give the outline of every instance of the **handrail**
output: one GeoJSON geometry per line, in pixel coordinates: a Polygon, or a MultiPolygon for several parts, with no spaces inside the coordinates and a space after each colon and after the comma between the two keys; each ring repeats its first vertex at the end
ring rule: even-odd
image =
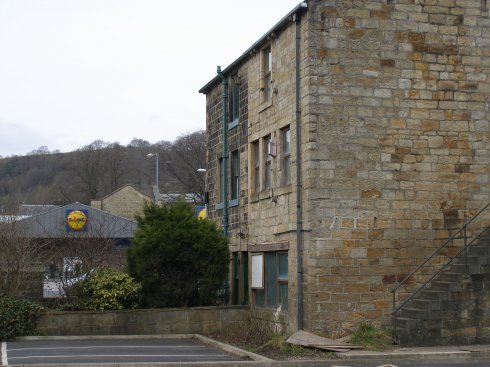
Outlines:
{"type": "Polygon", "coordinates": [[[393,334],[396,339],[396,315],[401,308],[402,308],[422,290],[439,274],[451,264],[455,258],[459,256],[464,251],[473,244],[473,243],[480,235],[488,229],[484,229],[467,244],[467,229],[470,224],[488,208],[490,207],[490,203],[488,203],[475,215],[469,220],[455,233],[448,239],[429,257],[425,261],[409,274],[396,286],[389,291],[393,294],[393,309],[392,313],[393,319],[393,334]],[[454,256],[427,280],[414,292],[397,307],[396,306],[396,293],[399,288],[407,283],[410,278],[414,275],[422,268],[443,249],[460,235],[463,231],[464,239],[464,247],[454,256]]]}

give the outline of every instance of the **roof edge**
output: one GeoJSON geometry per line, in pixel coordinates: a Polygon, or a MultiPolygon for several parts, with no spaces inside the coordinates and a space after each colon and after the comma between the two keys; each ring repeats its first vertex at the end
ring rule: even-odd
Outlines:
{"type": "MultiPolygon", "coordinates": [[[[308,0],[305,0],[300,3],[277,23],[257,41],[250,47],[237,59],[224,69],[222,72],[225,75],[250,56],[251,52],[255,49],[259,48],[268,38],[271,34],[279,31],[289,22],[291,17],[295,14],[299,13],[307,9],[308,5],[308,0]]],[[[216,76],[211,80],[198,91],[200,93],[206,94],[212,87],[220,81],[220,77],[216,76]]]]}

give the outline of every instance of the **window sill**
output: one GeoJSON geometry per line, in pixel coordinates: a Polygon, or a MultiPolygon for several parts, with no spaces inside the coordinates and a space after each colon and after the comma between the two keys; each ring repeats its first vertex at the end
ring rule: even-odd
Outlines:
{"type": "Polygon", "coordinates": [[[258,109],[259,111],[259,113],[264,111],[270,107],[271,107],[273,103],[272,98],[262,103],[261,104],[258,109]]]}
{"type": "Polygon", "coordinates": [[[238,126],[239,122],[239,118],[237,118],[231,122],[228,123],[228,130],[230,130],[238,126]]]}
{"type": "MultiPolygon", "coordinates": [[[[227,208],[235,207],[239,205],[239,199],[235,199],[234,200],[230,200],[229,199],[227,208]]],[[[215,210],[220,210],[224,209],[224,203],[222,202],[215,204],[215,210]]]]}
{"type": "MultiPolygon", "coordinates": [[[[256,310],[271,311],[277,312],[277,308],[280,306],[275,307],[269,306],[259,306],[254,304],[253,308],[258,309],[256,310]]],[[[281,307],[281,309],[278,313],[278,314],[287,316],[288,314],[288,309],[286,308],[281,307]]],[[[252,291],[258,290],[262,290],[260,289],[252,289],[252,291]]]]}
{"type": "Polygon", "coordinates": [[[273,194],[273,196],[279,196],[287,194],[292,193],[292,185],[290,184],[288,184],[274,189],[273,194]]]}
{"type": "Polygon", "coordinates": [[[280,196],[292,193],[292,185],[290,184],[288,185],[287,185],[272,189],[272,188],[253,194],[250,197],[250,202],[252,203],[267,199],[271,199],[274,197],[280,196]]]}

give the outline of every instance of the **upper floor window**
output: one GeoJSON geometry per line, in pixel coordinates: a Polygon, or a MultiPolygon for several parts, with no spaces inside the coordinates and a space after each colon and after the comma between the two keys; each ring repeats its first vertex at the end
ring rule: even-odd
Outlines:
{"type": "Polygon", "coordinates": [[[281,138],[282,172],[282,183],[286,185],[291,183],[291,142],[290,127],[288,126],[281,131],[281,138]]]}
{"type": "Polygon", "coordinates": [[[237,74],[232,77],[232,82],[231,87],[229,90],[230,95],[229,102],[229,121],[228,128],[230,129],[238,125],[239,121],[239,116],[240,94],[240,80],[237,74]]]}
{"type": "Polygon", "coordinates": [[[266,136],[263,141],[264,163],[264,189],[269,189],[272,185],[272,164],[271,147],[272,145],[271,136],[266,136]]]}
{"type": "Polygon", "coordinates": [[[271,100],[272,80],[272,57],[271,46],[269,46],[263,50],[262,55],[262,67],[263,73],[262,77],[263,81],[263,102],[271,100]]]}
{"type": "Polygon", "coordinates": [[[259,142],[257,141],[253,143],[252,144],[252,152],[253,170],[252,172],[253,176],[252,180],[253,184],[253,192],[257,194],[260,190],[260,163],[259,142]]]}
{"type": "Polygon", "coordinates": [[[230,196],[231,200],[237,200],[239,196],[239,154],[238,150],[236,150],[231,153],[231,194],[230,196]]]}

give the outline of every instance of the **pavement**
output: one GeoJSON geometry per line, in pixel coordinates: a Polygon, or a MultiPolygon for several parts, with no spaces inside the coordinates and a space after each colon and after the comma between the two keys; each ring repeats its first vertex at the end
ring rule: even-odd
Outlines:
{"type": "MultiPolygon", "coordinates": [[[[490,345],[468,345],[464,346],[445,346],[423,347],[398,348],[382,351],[374,351],[361,349],[357,349],[346,352],[333,353],[338,363],[339,359],[344,362],[353,361],[379,361],[384,363],[400,361],[400,360],[409,361],[449,360],[454,361],[468,361],[475,358],[482,359],[490,359],[490,345]]],[[[278,365],[297,366],[325,366],[326,360],[299,360],[295,361],[275,361],[278,365]]],[[[214,345],[230,353],[237,353],[237,348],[219,342],[213,341],[214,345]]],[[[246,356],[257,361],[251,353],[247,352],[246,356]]],[[[272,362],[259,355],[261,361],[272,362]]],[[[265,367],[274,364],[264,364],[265,367]]],[[[256,364],[256,366],[262,366],[262,364],[256,364]]]]}
{"type": "MultiPolygon", "coordinates": [[[[329,367],[354,365],[356,366],[395,367],[398,362],[410,362],[424,361],[424,363],[437,361],[466,362],[477,360],[490,360],[490,345],[443,346],[427,347],[396,348],[385,351],[353,350],[348,352],[334,353],[332,359],[275,361],[263,356],[240,349],[197,334],[187,334],[189,335],[120,336],[115,337],[120,339],[129,338],[169,338],[173,337],[184,338],[193,338],[204,344],[221,349],[225,352],[247,359],[236,362],[193,362],[192,367],[215,367],[220,366],[238,367],[245,366],[268,367],[282,366],[287,367],[329,367]]],[[[79,336],[65,337],[24,337],[16,340],[48,340],[82,339],[96,338],[97,339],[112,338],[116,336],[79,336]]],[[[125,364],[111,363],[104,366],[111,367],[126,367],[143,366],[143,364],[123,363],[125,364]]],[[[151,367],[158,366],[181,366],[189,364],[175,363],[151,363],[151,367]]],[[[77,364],[77,367],[88,366],[94,366],[94,364],[77,364]]]]}
{"type": "Polygon", "coordinates": [[[398,361],[435,361],[439,360],[457,362],[463,362],[478,359],[490,359],[490,345],[466,345],[464,346],[444,346],[422,347],[395,348],[391,350],[385,351],[353,350],[343,353],[336,353],[336,357],[344,361],[356,361],[360,360],[381,361],[384,363],[391,363],[395,364],[398,361]]]}

